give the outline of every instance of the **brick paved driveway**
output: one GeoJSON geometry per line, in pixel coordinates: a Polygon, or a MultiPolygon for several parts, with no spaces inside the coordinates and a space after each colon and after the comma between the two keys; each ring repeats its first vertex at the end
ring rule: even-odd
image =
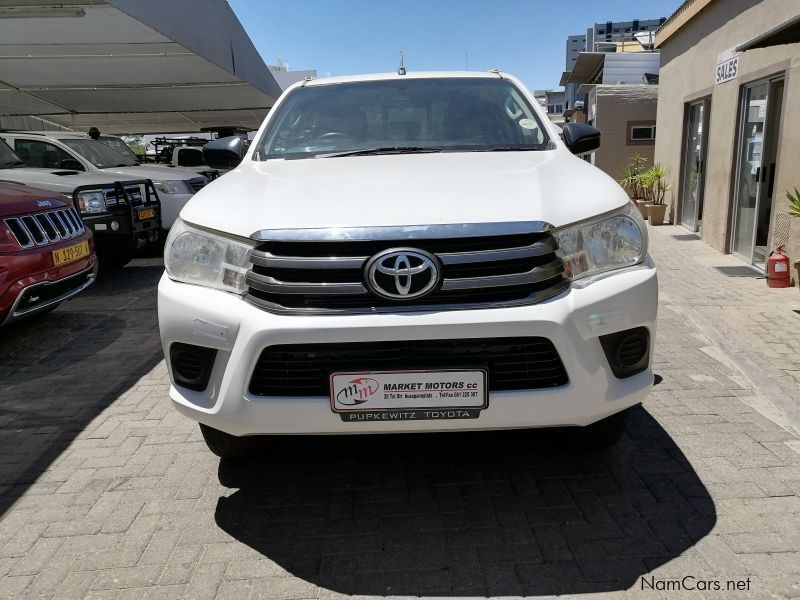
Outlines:
{"type": "MultiPolygon", "coordinates": [[[[533,596],[595,592],[638,597],[681,597],[673,592],[646,590],[686,576],[748,586],[742,597],[800,597],[800,442],[791,429],[791,368],[784,368],[779,388],[763,390],[742,362],[748,347],[757,349],[758,331],[735,336],[741,347],[732,349],[714,334],[717,305],[733,320],[727,333],[745,326],[719,290],[736,284],[710,272],[708,264],[728,260],[703,247],[690,253],[669,227],[655,233],[653,254],[662,268],[662,303],[655,368],[662,378],[645,407],[637,410],[620,445],[607,453],[578,453],[558,447],[552,436],[534,432],[274,440],[265,445],[261,459],[237,465],[219,461],[205,449],[196,426],[170,409],[155,319],[155,288],[161,269],[157,260],[138,260],[40,321],[0,330],[0,596],[42,598],[336,598],[349,596],[436,597],[533,596]],[[698,288],[710,281],[720,304],[703,304],[698,288]]],[[[781,330],[800,340],[800,316],[781,323],[781,330]]],[[[683,594],[684,597],[734,597],[725,590],[683,594]]],[[[787,307],[794,301],[787,294],[778,300],[787,307]]]]}

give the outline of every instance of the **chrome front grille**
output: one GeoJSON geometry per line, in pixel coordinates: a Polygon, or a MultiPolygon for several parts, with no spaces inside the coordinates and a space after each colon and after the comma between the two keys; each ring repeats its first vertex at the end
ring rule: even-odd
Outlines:
{"type": "Polygon", "coordinates": [[[71,207],[15,217],[7,217],[3,219],[18,244],[23,248],[28,248],[50,244],[78,237],[84,234],[85,227],[77,212],[71,207]]]}
{"type": "Polygon", "coordinates": [[[569,287],[562,261],[555,255],[557,244],[547,224],[535,222],[353,229],[263,231],[256,235],[263,241],[251,253],[252,266],[247,275],[247,300],[258,307],[274,312],[312,314],[389,312],[429,309],[450,310],[531,304],[557,295],[569,287]],[[391,249],[421,251],[434,258],[440,275],[435,289],[416,299],[393,299],[380,296],[370,284],[366,272],[371,258],[391,249]]]}

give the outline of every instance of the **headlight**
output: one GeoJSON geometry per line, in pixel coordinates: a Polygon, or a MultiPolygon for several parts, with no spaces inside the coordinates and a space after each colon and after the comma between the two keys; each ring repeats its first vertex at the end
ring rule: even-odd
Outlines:
{"type": "Polygon", "coordinates": [[[255,244],[231,238],[192,227],[178,218],[171,228],[165,244],[164,258],[167,275],[176,281],[209,287],[242,295],[246,289],[245,276],[249,266],[248,254],[255,244]]]}
{"type": "Polygon", "coordinates": [[[187,185],[184,181],[176,180],[166,180],[162,181],[153,181],[154,187],[160,192],[166,194],[182,194],[191,193],[187,185]]]}
{"type": "Polygon", "coordinates": [[[557,254],[564,262],[566,276],[573,280],[602,272],[634,265],[643,261],[647,254],[648,239],[646,226],[639,210],[630,202],[626,207],[601,219],[562,228],[554,232],[559,246],[557,254]]]}
{"type": "Polygon", "coordinates": [[[99,191],[88,191],[84,192],[79,192],[77,200],[79,211],[84,214],[102,213],[106,212],[107,208],[104,193],[99,191]]]}

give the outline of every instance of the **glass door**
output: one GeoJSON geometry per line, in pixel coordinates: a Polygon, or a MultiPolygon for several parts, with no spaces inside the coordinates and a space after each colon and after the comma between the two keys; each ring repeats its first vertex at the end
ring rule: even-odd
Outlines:
{"type": "Polygon", "coordinates": [[[745,261],[762,268],[768,252],[774,178],[775,174],[775,157],[783,91],[783,78],[769,81],[762,81],[745,88],[744,92],[739,139],[736,192],[734,208],[732,238],[732,252],[745,261]]]}
{"type": "Polygon", "coordinates": [[[685,160],[683,168],[683,174],[681,224],[692,231],[697,231],[701,228],[702,216],[702,207],[706,154],[706,142],[708,129],[710,100],[703,100],[689,105],[687,117],[687,124],[685,136],[685,160]]]}

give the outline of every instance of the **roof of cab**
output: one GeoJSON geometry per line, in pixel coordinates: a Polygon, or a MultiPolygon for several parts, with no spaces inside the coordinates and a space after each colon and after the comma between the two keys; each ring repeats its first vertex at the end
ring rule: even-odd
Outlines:
{"type": "Polygon", "coordinates": [[[0,133],[0,135],[4,134],[11,137],[22,134],[35,136],[57,138],[72,138],[89,139],[89,133],[68,131],[33,131],[11,130],[0,133]]]}
{"type": "Polygon", "coordinates": [[[394,72],[326,77],[308,80],[305,82],[300,82],[299,85],[315,86],[342,83],[390,80],[415,79],[446,78],[496,78],[506,76],[506,74],[498,70],[484,72],[472,71],[407,71],[404,75],[394,72]]]}

